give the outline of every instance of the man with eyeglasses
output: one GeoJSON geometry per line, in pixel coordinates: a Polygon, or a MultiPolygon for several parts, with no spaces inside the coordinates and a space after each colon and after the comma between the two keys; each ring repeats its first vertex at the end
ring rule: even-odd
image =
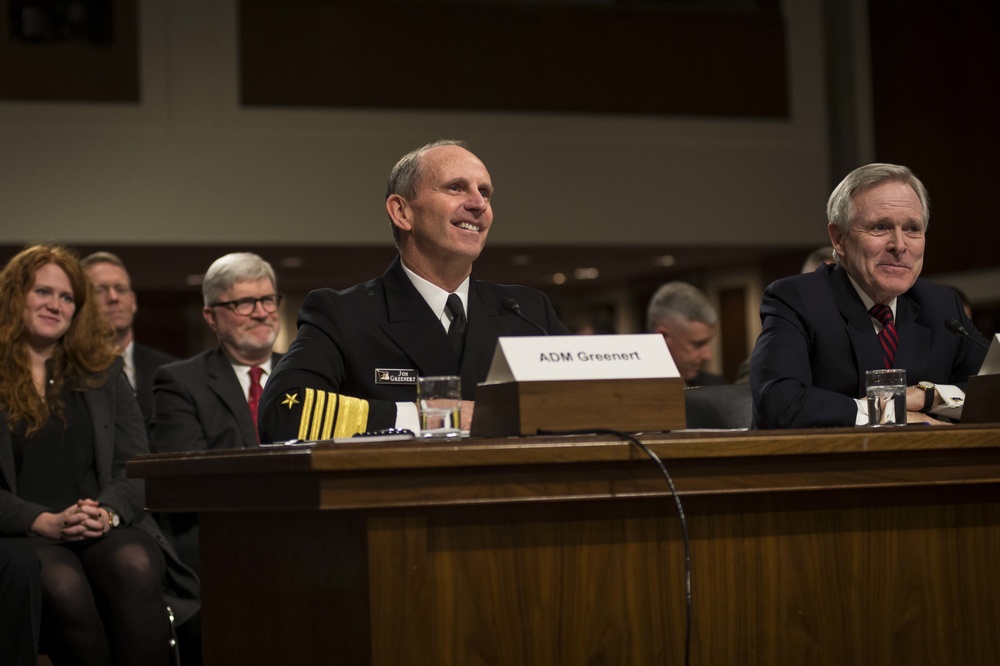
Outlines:
{"type": "Polygon", "coordinates": [[[282,298],[276,291],[274,271],[268,262],[253,253],[232,253],[217,259],[209,268],[203,281],[204,319],[217,336],[220,345],[191,358],[162,367],[154,377],[154,411],[150,443],[152,452],[247,448],[257,447],[256,410],[260,395],[277,357],[272,350],[279,328],[278,308],[282,298]]]}
{"type": "Polygon", "coordinates": [[[124,263],[117,255],[103,250],[89,255],[81,261],[88,279],[92,284],[97,295],[97,302],[102,315],[114,328],[116,344],[121,351],[124,362],[124,372],[134,392],[148,430],[152,415],[153,407],[152,380],[156,369],[165,364],[178,360],[176,357],[135,341],[133,327],[137,306],[137,297],[131,286],[131,280],[124,263]]]}

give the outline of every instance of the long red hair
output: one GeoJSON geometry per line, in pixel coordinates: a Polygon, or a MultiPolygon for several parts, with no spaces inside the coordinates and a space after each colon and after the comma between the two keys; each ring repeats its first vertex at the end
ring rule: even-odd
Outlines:
{"type": "Polygon", "coordinates": [[[57,397],[67,380],[76,388],[92,388],[101,384],[117,356],[113,343],[114,331],[101,315],[77,256],[69,250],[57,245],[44,244],[28,247],[11,259],[0,273],[0,409],[4,410],[8,426],[24,421],[28,435],[38,430],[52,414],[61,415],[62,405],[57,397]],[[48,402],[40,396],[34,387],[27,346],[25,322],[26,296],[34,285],[37,271],[47,264],[54,264],[65,272],[70,281],[76,308],[68,330],[60,340],[48,365],[52,384],[48,402]]]}

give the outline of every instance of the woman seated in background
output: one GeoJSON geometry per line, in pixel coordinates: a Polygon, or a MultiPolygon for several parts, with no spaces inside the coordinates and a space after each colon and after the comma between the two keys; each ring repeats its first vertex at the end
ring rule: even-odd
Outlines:
{"type": "Polygon", "coordinates": [[[170,632],[164,595],[165,573],[185,600],[170,600],[191,615],[196,608],[197,580],[176,561],[145,511],[142,481],[125,479],[125,463],[148,449],[142,417],[113,345],[113,332],[100,315],[77,258],[64,248],[44,245],[27,248],[12,259],[0,274],[0,536],[8,547],[33,549],[41,564],[42,602],[41,646],[55,664],[167,664],[170,632]]]}

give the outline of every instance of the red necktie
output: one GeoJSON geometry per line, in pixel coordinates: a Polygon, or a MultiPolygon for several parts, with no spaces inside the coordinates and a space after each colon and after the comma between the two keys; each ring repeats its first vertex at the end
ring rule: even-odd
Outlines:
{"type": "Polygon", "coordinates": [[[898,344],[898,337],[891,309],[885,305],[876,304],[869,311],[872,317],[879,321],[883,327],[882,331],[878,334],[878,338],[883,350],[883,358],[886,369],[891,369],[898,344]]]}
{"type": "Polygon", "coordinates": [[[255,430],[257,427],[259,402],[262,392],[262,387],[260,381],[264,371],[260,366],[253,366],[249,371],[251,381],[249,389],[249,393],[248,404],[255,430]]]}

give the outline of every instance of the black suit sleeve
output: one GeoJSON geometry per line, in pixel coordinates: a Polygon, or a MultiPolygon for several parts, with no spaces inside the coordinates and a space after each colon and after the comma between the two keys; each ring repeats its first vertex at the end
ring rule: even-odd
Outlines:
{"type": "Polygon", "coordinates": [[[396,403],[388,400],[365,399],[352,395],[345,383],[344,349],[366,344],[364,329],[342,325],[346,321],[352,322],[360,315],[342,311],[339,300],[322,290],[309,294],[300,311],[298,335],[277,365],[266,385],[260,404],[258,427],[261,442],[300,440],[317,440],[348,436],[368,430],[392,427],[396,419],[396,403]]]}
{"type": "Polygon", "coordinates": [[[178,364],[169,364],[158,368],[153,379],[154,407],[151,423],[150,448],[155,453],[208,450],[208,443],[199,416],[196,401],[187,388],[188,382],[183,381],[178,364]]]}
{"type": "MultiPolygon", "coordinates": [[[[779,282],[765,290],[761,305],[762,330],[752,354],[750,375],[753,397],[754,423],[757,428],[804,428],[818,426],[855,426],[858,408],[854,399],[842,392],[816,386],[813,377],[811,351],[816,333],[812,318],[808,316],[812,305],[805,291],[788,287],[788,283],[779,282]]],[[[847,347],[838,357],[846,364],[853,364],[853,355],[847,347]]]]}

